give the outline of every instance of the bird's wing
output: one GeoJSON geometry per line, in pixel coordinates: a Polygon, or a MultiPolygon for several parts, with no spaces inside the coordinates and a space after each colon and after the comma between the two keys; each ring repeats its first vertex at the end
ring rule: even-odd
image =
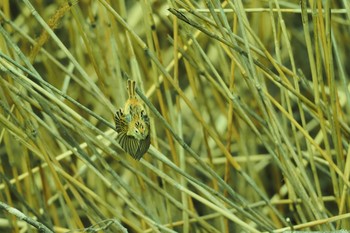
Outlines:
{"type": "Polygon", "coordinates": [[[147,152],[150,146],[150,134],[148,134],[146,138],[142,140],[139,141],[139,143],[137,151],[135,155],[135,159],[138,160],[140,160],[143,155],[147,152]]]}
{"type": "Polygon", "coordinates": [[[122,132],[120,133],[119,133],[116,139],[125,152],[129,153],[134,159],[138,160],[141,158],[138,153],[139,145],[139,140],[138,140],[132,136],[127,135],[126,132],[122,132]]]}
{"type": "Polygon", "coordinates": [[[117,110],[114,116],[114,118],[116,126],[116,130],[118,133],[125,132],[127,131],[128,125],[125,119],[125,116],[122,109],[118,109],[120,110],[117,110]]]}

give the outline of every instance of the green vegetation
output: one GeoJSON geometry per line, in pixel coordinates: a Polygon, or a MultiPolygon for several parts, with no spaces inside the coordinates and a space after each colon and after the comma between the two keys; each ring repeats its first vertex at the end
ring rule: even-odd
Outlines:
{"type": "Polygon", "coordinates": [[[345,1],[276,1],[218,1],[214,0],[124,1],[97,0],[63,1],[1,0],[0,8],[0,232],[74,232],[254,232],[331,231],[350,228],[350,172],[349,121],[350,107],[348,55],[350,51],[350,5],[345,1]],[[125,81],[129,78],[137,81],[137,94],[147,107],[151,120],[151,147],[140,161],[135,161],[120,148],[115,139],[114,112],[124,105],[127,94],[125,81]]]}

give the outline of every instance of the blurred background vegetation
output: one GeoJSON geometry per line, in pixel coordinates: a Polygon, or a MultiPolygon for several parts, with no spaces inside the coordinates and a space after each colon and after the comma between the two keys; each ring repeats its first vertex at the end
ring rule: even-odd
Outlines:
{"type": "Polygon", "coordinates": [[[2,0],[0,4],[0,137],[0,232],[9,232],[61,232],[283,232],[293,230],[314,231],[331,231],[350,228],[349,176],[350,172],[349,122],[350,106],[349,84],[350,5],[348,0],[242,1],[193,0],[141,1],[82,0],[78,1],[2,0]],[[151,118],[151,147],[140,161],[136,161],[120,149],[115,140],[113,114],[126,100],[126,81],[129,77],[137,81],[139,98],[143,100],[151,118]]]}

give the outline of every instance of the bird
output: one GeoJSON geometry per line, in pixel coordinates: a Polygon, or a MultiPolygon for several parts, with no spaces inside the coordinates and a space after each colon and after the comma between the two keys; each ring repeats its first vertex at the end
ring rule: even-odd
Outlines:
{"type": "Polygon", "coordinates": [[[116,139],[122,148],[136,160],[140,160],[142,157],[148,150],[150,146],[150,123],[149,118],[145,109],[142,103],[136,96],[135,89],[136,91],[136,83],[132,80],[128,80],[127,82],[128,98],[124,105],[124,107],[117,110],[114,116],[115,123],[118,134],[116,139]]]}

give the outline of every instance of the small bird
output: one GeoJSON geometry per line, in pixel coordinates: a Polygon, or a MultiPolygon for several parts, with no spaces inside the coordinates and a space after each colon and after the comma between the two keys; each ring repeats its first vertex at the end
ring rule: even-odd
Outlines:
{"type": "Polygon", "coordinates": [[[140,160],[142,156],[146,153],[150,145],[150,124],[148,116],[142,102],[137,99],[135,91],[136,85],[135,81],[129,80],[127,82],[128,98],[124,106],[124,109],[120,108],[120,109],[116,111],[114,118],[116,126],[116,131],[118,132],[117,141],[124,150],[132,156],[135,160],[140,160]]]}

